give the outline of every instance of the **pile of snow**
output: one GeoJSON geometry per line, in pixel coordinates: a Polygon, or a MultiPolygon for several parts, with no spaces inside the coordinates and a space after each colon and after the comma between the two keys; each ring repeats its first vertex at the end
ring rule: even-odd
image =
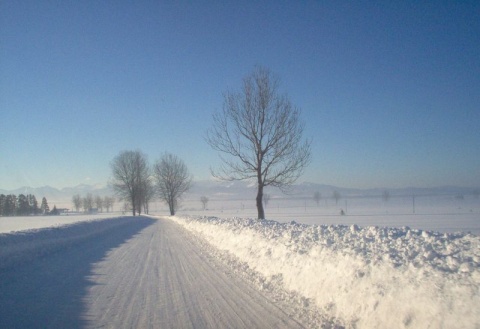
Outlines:
{"type": "Polygon", "coordinates": [[[171,217],[175,221],[191,231],[201,235],[211,244],[221,250],[225,250],[234,255],[249,268],[261,274],[265,278],[260,284],[260,289],[280,281],[282,288],[304,296],[306,304],[314,304],[318,310],[328,318],[333,318],[346,327],[365,328],[479,328],[480,321],[480,236],[463,233],[438,233],[407,228],[366,227],[334,225],[307,225],[294,222],[286,223],[264,220],[234,218],[230,219],[211,217],[171,217]]]}

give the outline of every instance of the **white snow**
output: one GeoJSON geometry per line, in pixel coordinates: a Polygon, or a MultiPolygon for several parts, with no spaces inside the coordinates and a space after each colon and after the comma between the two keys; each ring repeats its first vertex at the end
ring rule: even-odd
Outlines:
{"type": "MultiPolygon", "coordinates": [[[[341,200],[337,205],[326,199],[318,206],[310,200],[271,200],[266,210],[268,216],[278,221],[249,219],[256,212],[251,200],[211,201],[207,211],[199,210],[200,202],[191,203],[171,219],[208,243],[199,243],[202,248],[230,266],[233,271],[254,283],[260,290],[296,313],[301,322],[316,327],[339,325],[352,328],[480,328],[480,318],[480,203],[478,199],[459,200],[449,197],[417,198],[413,214],[412,198],[395,198],[389,201],[358,199],[341,200]],[[341,208],[347,212],[345,216],[338,215],[341,208]]],[[[130,219],[109,220],[112,214],[100,214],[93,216],[56,216],[0,217],[0,270],[58,250],[63,250],[81,241],[95,240],[98,234],[107,235],[111,229],[129,226],[130,219]]],[[[166,210],[154,204],[154,211],[165,214],[166,210]]]]}
{"type": "Polygon", "coordinates": [[[355,225],[307,225],[294,222],[286,223],[264,220],[233,218],[228,219],[202,216],[178,216],[171,219],[189,230],[203,237],[216,248],[227,251],[245,265],[236,265],[239,271],[246,268],[258,273],[264,278],[258,282],[260,290],[273,285],[301,295],[307,305],[313,304],[322,313],[347,327],[364,328],[479,328],[480,321],[480,237],[471,234],[461,233],[438,233],[407,228],[363,227],[355,225]]]}
{"type": "MultiPolygon", "coordinates": [[[[4,233],[0,233],[0,269],[9,267],[26,262],[39,256],[51,253],[53,251],[64,249],[80,241],[102,234],[107,231],[117,229],[132,222],[130,217],[125,217],[85,216],[70,216],[71,223],[63,222],[56,222],[52,226],[53,218],[60,216],[47,216],[43,217],[43,221],[39,220],[40,216],[31,217],[38,220],[44,224],[41,228],[28,229],[20,231],[18,228],[14,232],[4,233]]],[[[25,222],[19,227],[26,227],[25,222]]],[[[8,219],[14,219],[20,217],[12,217],[8,219]]]]}
{"type": "Polygon", "coordinates": [[[33,229],[38,229],[50,227],[57,227],[85,221],[89,221],[100,220],[115,217],[116,215],[109,213],[103,213],[105,214],[85,215],[86,214],[78,215],[70,215],[48,216],[26,216],[0,217],[0,233],[4,233],[28,230],[33,229]]]}
{"type": "MultiPolygon", "coordinates": [[[[387,203],[380,198],[362,197],[355,198],[351,197],[340,199],[337,205],[333,199],[322,199],[318,205],[312,198],[291,198],[287,196],[280,198],[272,198],[265,209],[267,218],[282,222],[289,222],[294,219],[298,223],[317,225],[334,225],[339,224],[346,225],[398,227],[408,226],[417,229],[454,233],[460,231],[480,235],[480,199],[470,196],[458,200],[455,196],[436,195],[438,196],[416,196],[414,204],[412,196],[392,197],[387,203]],[[341,210],[345,211],[345,216],[340,215],[341,210]]],[[[223,200],[210,200],[207,205],[208,209],[204,211],[199,200],[185,200],[182,204],[183,208],[177,213],[181,215],[191,215],[214,216],[226,218],[235,217],[251,218],[257,216],[254,195],[249,199],[223,200]]],[[[157,210],[165,207],[162,213],[168,214],[167,208],[161,204],[154,204],[151,209],[157,210]]]]}
{"type": "Polygon", "coordinates": [[[11,233],[0,234],[0,328],[245,328],[304,328],[293,316],[268,299],[254,287],[229,270],[227,266],[205,252],[201,242],[181,227],[166,218],[154,219],[142,216],[79,223],[66,226],[11,233]]]}

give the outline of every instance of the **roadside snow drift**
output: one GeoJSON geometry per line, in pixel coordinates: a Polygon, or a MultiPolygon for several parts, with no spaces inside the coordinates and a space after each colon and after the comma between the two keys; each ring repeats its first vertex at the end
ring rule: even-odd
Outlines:
{"type": "Polygon", "coordinates": [[[237,218],[225,219],[210,217],[171,217],[175,221],[191,231],[198,233],[218,249],[226,250],[265,278],[261,285],[280,282],[283,289],[295,292],[304,297],[307,303],[314,303],[319,310],[328,317],[334,318],[347,327],[366,328],[478,328],[480,324],[480,237],[464,233],[444,234],[407,228],[394,228],[366,227],[334,225],[304,225],[293,222],[281,224],[275,221],[237,218]]]}

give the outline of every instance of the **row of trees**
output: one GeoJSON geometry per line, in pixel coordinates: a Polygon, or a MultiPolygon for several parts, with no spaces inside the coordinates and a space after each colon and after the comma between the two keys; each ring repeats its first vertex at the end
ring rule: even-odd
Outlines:
{"type": "Polygon", "coordinates": [[[40,208],[35,195],[29,194],[25,195],[23,194],[19,194],[18,197],[13,194],[6,195],[2,194],[0,196],[0,216],[23,216],[43,214],[49,214],[50,211],[47,200],[43,196],[40,208]]]}
{"type": "Polygon", "coordinates": [[[90,193],[88,193],[83,197],[78,194],[74,195],[72,198],[73,207],[77,213],[82,209],[85,212],[91,212],[95,207],[98,211],[103,212],[104,208],[107,212],[113,211],[113,206],[115,202],[115,198],[108,196],[103,197],[99,196],[94,196],[90,193]]]}
{"type": "MultiPolygon", "coordinates": [[[[264,197],[264,188],[268,186],[278,187],[283,191],[287,190],[300,176],[310,161],[310,149],[311,141],[302,139],[304,125],[300,120],[300,110],[291,103],[287,96],[279,93],[279,80],[267,68],[258,67],[244,79],[240,92],[225,92],[223,109],[213,115],[213,126],[207,132],[205,139],[210,146],[221,154],[222,166],[212,171],[214,177],[226,181],[255,179],[257,183],[257,191],[256,202],[259,220],[265,218],[264,204],[269,202],[264,197]]],[[[113,180],[112,184],[118,196],[130,202],[133,214],[140,213],[142,208],[147,209],[150,199],[157,196],[169,205],[171,215],[175,214],[180,196],[189,189],[192,180],[184,163],[174,155],[166,154],[150,169],[145,156],[139,151],[123,151],[112,162],[113,180]]],[[[201,199],[205,208],[208,200],[201,199]]]]}
{"type": "Polygon", "coordinates": [[[133,151],[123,151],[111,161],[112,177],[111,185],[119,198],[130,204],[134,217],[137,213],[140,215],[143,208],[143,213],[148,213],[149,203],[156,197],[165,202],[169,207],[170,214],[174,215],[179,206],[179,202],[183,194],[191,187],[192,181],[192,177],[183,161],[173,154],[166,153],[150,168],[146,155],[138,150],[133,151]]]}
{"type": "MultiPolygon", "coordinates": [[[[316,191],[317,192],[314,192],[313,198],[317,204],[318,206],[322,198],[322,196],[320,192],[316,191]]],[[[337,191],[333,191],[332,194],[332,198],[335,199],[336,204],[337,204],[341,197],[341,194],[337,191]]]]}
{"type": "MultiPolygon", "coordinates": [[[[259,220],[265,218],[264,204],[269,202],[264,197],[264,188],[268,186],[278,187],[283,191],[287,190],[300,176],[310,161],[310,149],[311,141],[302,139],[304,125],[300,120],[300,110],[294,106],[286,95],[278,93],[279,80],[267,68],[257,67],[252,73],[244,78],[241,90],[237,92],[225,92],[223,109],[213,115],[213,127],[208,130],[205,139],[210,146],[221,154],[222,166],[212,171],[214,177],[227,181],[255,179],[257,183],[257,191],[256,202],[259,220]]],[[[171,154],[166,154],[150,168],[144,153],[138,151],[122,151],[111,163],[113,178],[111,184],[119,197],[131,205],[133,214],[147,212],[149,203],[155,196],[168,203],[171,215],[174,215],[182,194],[190,188],[192,179],[183,161],[171,154]]],[[[90,209],[94,201],[87,196],[82,201],[72,200],[76,209],[90,209]]]]}

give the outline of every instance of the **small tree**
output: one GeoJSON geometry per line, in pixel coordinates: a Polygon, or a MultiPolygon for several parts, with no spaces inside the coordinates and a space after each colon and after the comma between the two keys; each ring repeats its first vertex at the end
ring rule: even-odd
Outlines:
{"type": "Polygon", "coordinates": [[[315,191],[317,192],[314,192],[313,198],[317,204],[317,206],[319,205],[321,198],[321,193],[319,191],[315,191]]]}
{"type": "Polygon", "coordinates": [[[80,212],[79,211],[82,206],[82,199],[80,195],[78,194],[72,196],[72,201],[73,207],[74,207],[76,212],[80,212]]]}
{"type": "Polygon", "coordinates": [[[91,193],[87,193],[87,194],[82,200],[84,212],[90,212],[93,207],[94,201],[93,196],[91,193]]]}
{"type": "Polygon", "coordinates": [[[95,205],[100,212],[103,212],[104,203],[103,202],[103,198],[99,196],[95,196],[94,203],[95,201],[95,205]]]}
{"type": "Polygon", "coordinates": [[[115,199],[113,197],[105,196],[103,202],[107,212],[111,212],[109,211],[113,210],[113,206],[115,199]]]}
{"type": "Polygon", "coordinates": [[[201,202],[203,206],[203,210],[206,210],[206,207],[208,203],[209,199],[208,197],[204,196],[203,195],[200,199],[201,202]]]}
{"type": "Polygon", "coordinates": [[[382,198],[384,202],[388,202],[390,199],[390,192],[388,190],[384,190],[382,193],[382,198]]]}
{"type": "Polygon", "coordinates": [[[56,209],[56,205],[54,205],[54,207],[50,213],[50,215],[59,215],[59,212],[57,208],[56,209]]]}
{"type": "Polygon", "coordinates": [[[23,195],[25,194],[20,194],[17,199],[17,215],[28,215],[30,212],[30,208],[27,196],[23,195]]]}
{"type": "Polygon", "coordinates": [[[43,215],[44,215],[48,214],[50,210],[48,204],[46,197],[43,197],[42,199],[41,208],[40,208],[43,215]]]}
{"type": "Polygon", "coordinates": [[[5,207],[6,196],[4,194],[0,194],[0,216],[4,216],[5,215],[4,211],[5,207]]]}
{"type": "Polygon", "coordinates": [[[263,199],[264,203],[266,209],[269,202],[270,198],[270,194],[266,194],[266,192],[263,196],[263,199]]]}
{"type": "Polygon", "coordinates": [[[192,177],[189,173],[187,168],[183,161],[174,155],[166,153],[154,164],[154,175],[156,182],[157,191],[160,199],[167,203],[169,207],[170,213],[173,216],[178,208],[178,203],[183,194],[191,188],[192,181],[192,177]]]}
{"type": "Polygon", "coordinates": [[[335,200],[337,206],[339,200],[341,197],[340,193],[339,192],[335,190],[335,192],[334,190],[332,196],[335,200]]]}
{"type": "Polygon", "coordinates": [[[37,215],[39,212],[38,203],[36,199],[35,195],[29,194],[28,196],[28,200],[30,207],[30,211],[33,215],[37,215]]]}
{"type": "Polygon", "coordinates": [[[10,194],[5,197],[4,207],[3,212],[4,216],[13,216],[16,214],[17,206],[17,199],[16,195],[12,194],[10,194]]]}
{"type": "Polygon", "coordinates": [[[265,214],[263,204],[263,191],[266,186],[272,186],[277,187],[284,191],[299,178],[310,161],[310,141],[302,141],[304,125],[300,122],[300,111],[294,107],[286,96],[278,93],[278,80],[265,68],[257,67],[252,74],[244,78],[242,90],[238,93],[228,92],[224,94],[224,103],[222,111],[213,115],[213,127],[207,132],[206,141],[215,150],[221,152],[222,167],[216,171],[212,170],[212,175],[220,179],[229,181],[255,179],[257,183],[257,192],[256,203],[259,219],[265,219],[265,214]]]}

